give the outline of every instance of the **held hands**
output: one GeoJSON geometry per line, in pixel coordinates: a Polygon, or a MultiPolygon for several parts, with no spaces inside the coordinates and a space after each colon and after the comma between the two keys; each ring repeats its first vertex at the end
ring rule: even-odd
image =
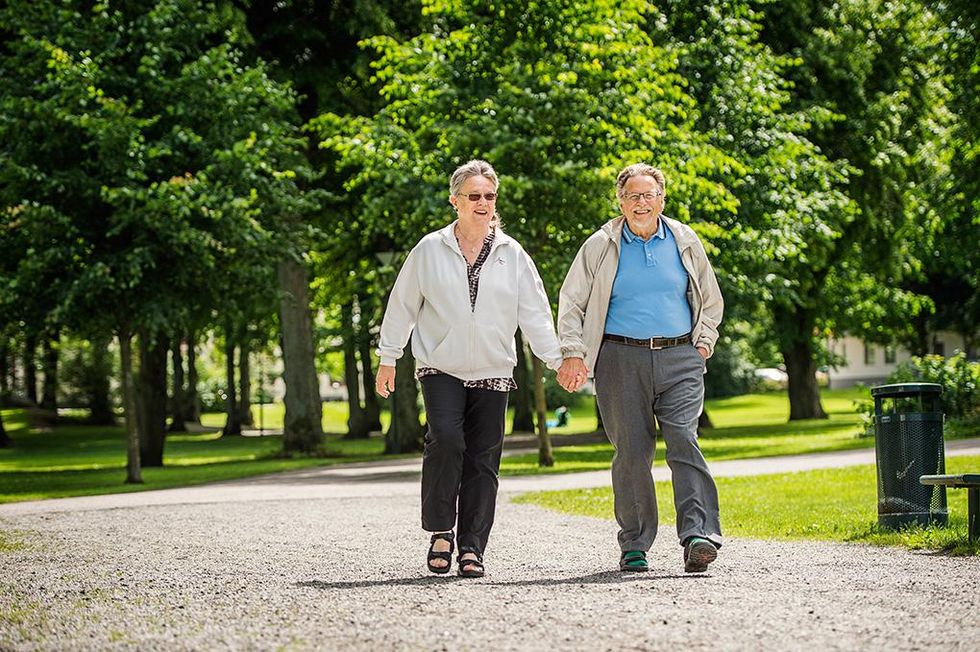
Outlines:
{"type": "Polygon", "coordinates": [[[702,347],[698,346],[700,347],[696,347],[697,350],[703,359],[706,360],[708,357],[708,352],[706,348],[702,347]]]}
{"type": "Polygon", "coordinates": [[[387,398],[394,389],[395,385],[395,367],[388,365],[379,365],[378,371],[376,375],[376,392],[384,398],[387,398]]]}
{"type": "Polygon", "coordinates": [[[586,382],[588,375],[588,370],[582,358],[565,358],[557,373],[557,381],[566,391],[571,392],[577,391],[586,382]]]}

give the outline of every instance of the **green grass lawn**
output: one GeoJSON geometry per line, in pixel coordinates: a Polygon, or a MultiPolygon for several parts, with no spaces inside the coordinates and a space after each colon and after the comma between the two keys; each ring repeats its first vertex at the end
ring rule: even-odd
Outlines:
{"type": "MultiPolygon", "coordinates": [[[[341,435],[347,431],[348,408],[345,402],[330,401],[322,403],[322,426],[325,433],[341,435]]],[[[284,405],[280,402],[261,405],[252,405],[252,412],[254,424],[251,428],[258,429],[262,426],[265,430],[276,431],[281,431],[283,427],[284,411],[284,405]]],[[[201,415],[201,425],[208,427],[222,428],[226,421],[226,416],[224,412],[208,412],[201,415]]],[[[387,411],[382,411],[381,418],[383,428],[387,429],[391,417],[387,411]]]]}
{"type": "Polygon", "coordinates": [[[323,456],[292,459],[280,459],[281,441],[280,437],[222,437],[216,432],[168,435],[163,468],[143,468],[143,485],[125,485],[125,444],[123,428],[80,425],[62,425],[50,430],[29,429],[23,410],[3,410],[4,423],[15,442],[15,448],[0,450],[0,503],[15,501],[168,488],[250,476],[304,467],[374,459],[382,455],[385,441],[380,437],[361,440],[346,441],[335,435],[328,436],[323,449],[323,456]]]}
{"type": "MultiPolygon", "coordinates": [[[[866,448],[874,445],[873,438],[859,437],[861,420],[854,408],[854,401],[867,396],[867,390],[850,388],[841,390],[825,390],[822,394],[824,407],[830,416],[829,420],[810,420],[788,423],[789,405],[784,393],[753,394],[730,398],[708,400],[707,409],[715,428],[706,429],[699,441],[707,460],[737,459],[866,448]]],[[[531,473],[559,473],[609,469],[614,449],[607,443],[591,445],[555,448],[554,455],[556,462],[552,468],[538,469],[536,453],[505,457],[501,466],[501,475],[521,475],[531,473]]],[[[659,441],[655,459],[663,460],[665,450],[659,441]]]]}
{"type": "MultiPolygon", "coordinates": [[[[779,540],[809,539],[848,542],[864,542],[883,545],[902,545],[915,549],[944,549],[956,554],[980,555],[980,544],[969,545],[967,531],[967,499],[965,489],[948,490],[949,527],[913,528],[897,532],[877,528],[876,472],[873,464],[852,467],[747,477],[717,478],[723,529],[726,535],[779,540]]],[[[516,498],[517,502],[536,504],[565,513],[610,519],[610,528],[615,528],[612,488],[528,493],[516,498]]],[[[669,482],[655,483],[663,523],[674,523],[673,492],[669,482]]],[[[963,473],[980,469],[980,456],[948,457],[946,464],[948,473],[963,473]]]]}
{"type": "MultiPolygon", "coordinates": [[[[23,410],[5,410],[2,416],[16,447],[0,451],[0,502],[173,487],[248,476],[296,468],[380,458],[384,443],[380,437],[348,442],[336,434],[328,436],[323,457],[296,459],[278,459],[282,441],[277,437],[220,437],[215,433],[169,435],[166,443],[164,469],[144,469],[144,486],[123,485],[125,458],[123,429],[66,424],[47,431],[29,429],[23,410]]],[[[701,442],[709,459],[727,459],[871,446],[871,439],[857,439],[858,415],[853,412],[850,401],[861,396],[860,390],[836,390],[824,393],[824,403],[832,418],[827,421],[787,423],[788,403],[784,394],[765,394],[710,401],[707,407],[716,425],[701,442]]],[[[610,445],[556,447],[557,465],[548,469],[539,469],[536,454],[505,457],[500,473],[507,475],[563,472],[609,468],[612,452],[610,445]]],[[[555,437],[595,429],[594,404],[589,400],[572,410],[569,425],[551,430],[555,437]]],[[[324,403],[324,430],[337,434],[345,431],[346,403],[324,403]]],[[[263,425],[271,430],[281,428],[283,409],[280,403],[262,407],[263,425]]],[[[201,418],[205,426],[220,427],[224,421],[224,414],[206,414],[201,418]]],[[[258,406],[253,411],[258,426],[258,406]]]]}

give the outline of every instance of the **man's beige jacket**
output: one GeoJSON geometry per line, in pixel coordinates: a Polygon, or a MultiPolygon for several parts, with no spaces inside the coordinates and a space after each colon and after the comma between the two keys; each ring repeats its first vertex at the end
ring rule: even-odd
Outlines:
{"type": "MultiPolygon", "coordinates": [[[[583,358],[591,377],[602,340],[612,288],[618,268],[621,239],[625,217],[621,216],[608,222],[586,240],[573,261],[561,289],[559,298],[558,331],[563,358],[583,358]]],[[[694,345],[706,349],[709,357],[713,353],[724,308],[721,292],[703,246],[696,233],[689,227],[671,218],[660,215],[673,234],[679,250],[682,263],[689,276],[687,296],[692,313],[692,338],[694,345]]]]}

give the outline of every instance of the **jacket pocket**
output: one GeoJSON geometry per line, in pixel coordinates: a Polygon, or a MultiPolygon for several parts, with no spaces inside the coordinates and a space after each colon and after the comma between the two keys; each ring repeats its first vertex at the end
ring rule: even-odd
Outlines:
{"type": "Polygon", "coordinates": [[[473,365],[475,370],[490,367],[498,367],[508,365],[512,367],[517,365],[515,341],[513,333],[509,337],[495,327],[485,325],[476,325],[473,352],[473,365]]]}
{"type": "Polygon", "coordinates": [[[447,372],[460,370],[465,366],[466,342],[466,328],[451,328],[428,354],[426,362],[441,371],[447,372]]]}

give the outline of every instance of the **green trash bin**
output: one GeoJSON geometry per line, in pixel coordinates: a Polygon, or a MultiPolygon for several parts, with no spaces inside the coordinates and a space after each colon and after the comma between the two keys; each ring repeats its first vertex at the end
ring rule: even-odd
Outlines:
{"type": "Polygon", "coordinates": [[[931,383],[901,383],[874,387],[870,390],[873,397],[877,472],[878,522],[883,528],[894,529],[913,523],[947,525],[948,517],[945,487],[922,485],[919,480],[922,475],[937,475],[945,473],[943,428],[944,418],[941,401],[942,385],[931,383]]]}

